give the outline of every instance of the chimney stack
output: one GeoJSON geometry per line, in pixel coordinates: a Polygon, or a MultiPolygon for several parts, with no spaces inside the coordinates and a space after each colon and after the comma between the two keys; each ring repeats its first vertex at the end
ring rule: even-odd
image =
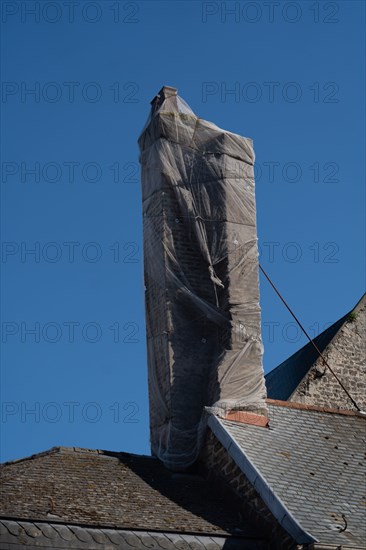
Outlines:
{"type": "Polygon", "coordinates": [[[153,98],[150,116],[139,139],[141,155],[144,239],[144,259],[151,444],[152,451],[167,467],[177,471],[187,469],[198,457],[205,424],[205,408],[223,418],[233,411],[250,411],[266,415],[266,394],[262,364],[255,198],[254,187],[254,154],[251,140],[223,130],[212,123],[199,119],[178,95],[176,89],[166,86],[153,98]]]}

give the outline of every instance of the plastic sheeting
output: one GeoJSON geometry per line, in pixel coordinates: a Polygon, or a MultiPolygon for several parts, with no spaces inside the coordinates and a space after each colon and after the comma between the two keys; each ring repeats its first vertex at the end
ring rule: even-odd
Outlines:
{"type": "Polygon", "coordinates": [[[254,154],[251,140],[223,130],[213,124],[197,117],[173,88],[165,87],[153,101],[150,116],[139,139],[141,153],[143,209],[145,286],[151,443],[152,452],[173,470],[184,470],[198,458],[205,425],[205,408],[223,418],[231,410],[254,410],[262,413],[266,412],[261,342],[255,197],[254,188],[254,154]]]}

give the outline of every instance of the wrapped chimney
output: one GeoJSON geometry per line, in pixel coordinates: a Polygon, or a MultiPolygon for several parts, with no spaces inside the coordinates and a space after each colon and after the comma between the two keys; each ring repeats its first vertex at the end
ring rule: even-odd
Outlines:
{"type": "Polygon", "coordinates": [[[212,123],[199,119],[172,87],[164,87],[153,100],[150,116],[139,139],[141,154],[144,237],[144,258],[151,443],[152,451],[169,469],[184,470],[196,460],[199,453],[205,418],[205,407],[224,418],[231,411],[254,411],[261,414],[266,412],[261,340],[255,198],[253,165],[254,154],[251,140],[223,130],[212,123]]]}

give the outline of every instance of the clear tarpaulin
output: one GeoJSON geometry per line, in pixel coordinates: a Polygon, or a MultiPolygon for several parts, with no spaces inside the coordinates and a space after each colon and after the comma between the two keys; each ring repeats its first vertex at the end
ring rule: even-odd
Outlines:
{"type": "Polygon", "coordinates": [[[144,240],[144,258],[151,443],[152,451],[169,469],[184,470],[198,458],[205,422],[205,407],[222,417],[232,410],[252,410],[265,413],[265,386],[262,366],[255,197],[253,164],[254,154],[251,140],[223,130],[211,123],[197,117],[174,89],[165,87],[154,100],[149,118],[139,139],[141,154],[144,240]]]}

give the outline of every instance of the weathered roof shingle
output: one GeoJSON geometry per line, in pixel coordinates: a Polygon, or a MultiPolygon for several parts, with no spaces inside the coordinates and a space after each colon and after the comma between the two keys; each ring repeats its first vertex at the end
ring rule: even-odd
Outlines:
{"type": "Polygon", "coordinates": [[[138,529],[168,532],[221,535],[256,536],[251,527],[243,525],[235,508],[224,500],[204,478],[198,475],[180,474],[169,471],[156,458],[120,453],[61,447],[22,460],[6,463],[2,467],[0,517],[37,521],[56,522],[121,529],[138,529]]]}
{"type": "Polygon", "coordinates": [[[292,404],[285,406],[271,403],[269,407],[269,428],[255,426],[215,419],[223,432],[215,434],[233,445],[240,449],[246,461],[254,467],[270,493],[282,502],[288,511],[305,531],[322,543],[364,548],[366,537],[366,521],[365,517],[366,497],[365,471],[366,461],[365,447],[366,439],[366,419],[358,414],[350,412],[347,414],[319,411],[315,408],[292,404]]]}

